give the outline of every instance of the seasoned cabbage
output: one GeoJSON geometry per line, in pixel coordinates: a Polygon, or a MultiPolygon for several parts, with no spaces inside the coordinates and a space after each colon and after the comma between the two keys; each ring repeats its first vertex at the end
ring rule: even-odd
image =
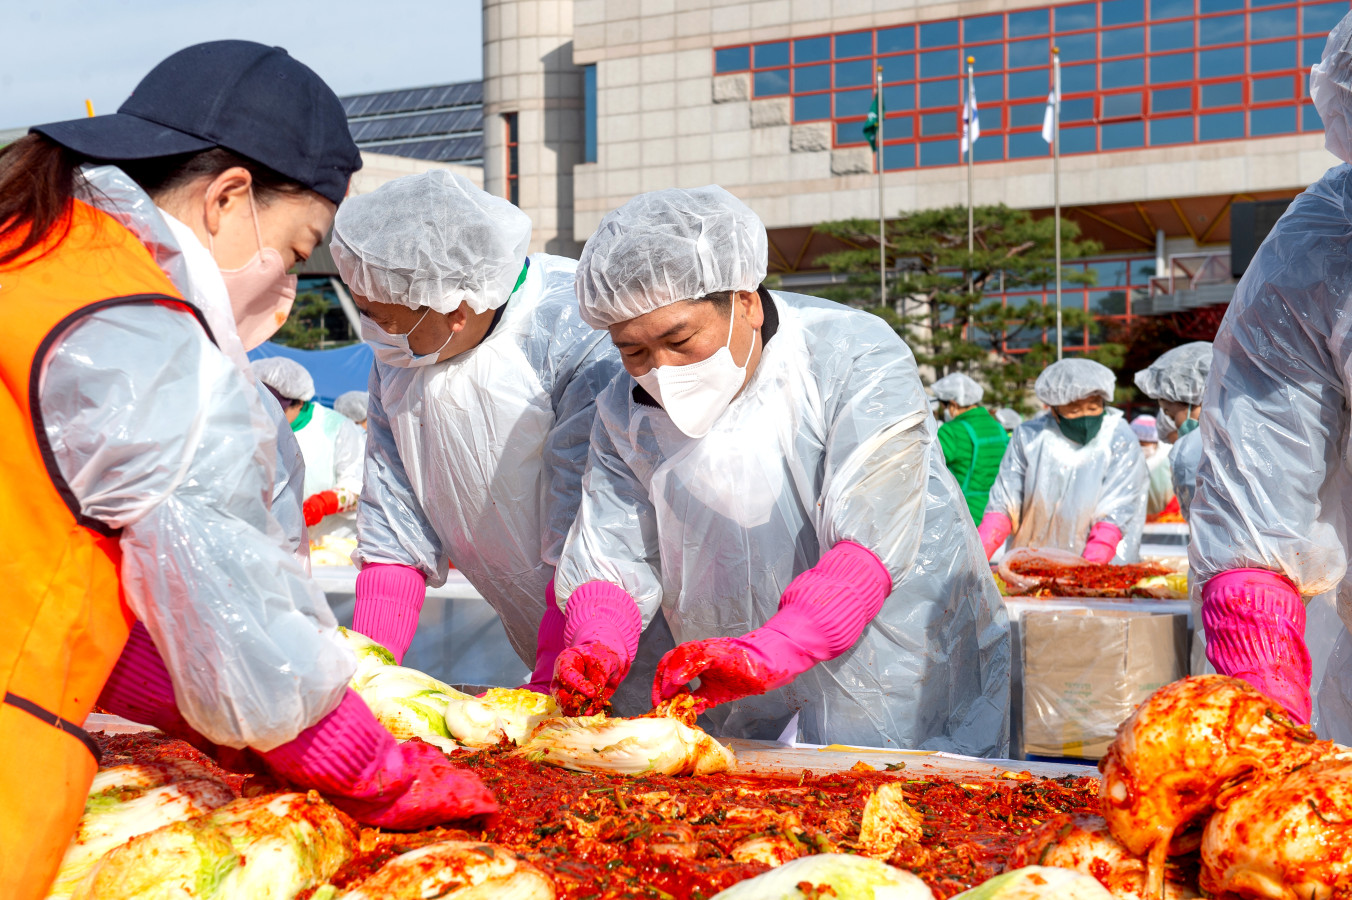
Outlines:
{"type": "Polygon", "coordinates": [[[1068,869],[1045,866],[1027,866],[994,877],[974,888],[956,895],[949,900],[1112,900],[1113,895],[1092,876],[1068,869]]]}
{"type": "Polygon", "coordinates": [[[736,763],[732,752],[702,731],[670,718],[612,718],[597,716],[550,719],[537,726],[531,736],[516,752],[533,760],[574,770],[609,774],[636,775],[654,773],[671,775],[690,774],[702,775],[732,770],[736,763]]]}
{"type": "Polygon", "coordinates": [[[739,883],[718,893],[712,900],[803,900],[806,893],[798,887],[805,883],[816,889],[817,896],[834,900],[933,900],[933,894],[923,881],[913,874],[867,857],[842,854],[818,854],[788,862],[756,877],[739,883]]]}
{"type": "Polygon", "coordinates": [[[431,897],[440,900],[553,900],[556,892],[549,878],[506,848],[486,843],[463,841],[447,841],[428,845],[405,853],[387,862],[377,871],[340,896],[340,900],[424,900],[431,897]]]}
{"type": "Polygon", "coordinates": [[[371,676],[385,667],[398,665],[394,656],[387,648],[372,639],[355,631],[340,626],[339,631],[349,649],[352,650],[357,659],[358,666],[351,680],[351,687],[360,694],[371,676]]]}
{"type": "Polygon", "coordinates": [[[450,736],[468,747],[483,748],[496,746],[505,738],[519,745],[543,720],[560,716],[562,712],[552,697],[531,690],[492,688],[479,698],[472,697],[452,698],[446,707],[445,720],[450,736]]]}
{"type": "Polygon", "coordinates": [[[421,671],[405,667],[389,665],[381,668],[369,676],[358,692],[380,722],[399,740],[406,740],[412,737],[429,737],[449,738],[445,716],[447,705],[452,699],[473,699],[421,671]]]}

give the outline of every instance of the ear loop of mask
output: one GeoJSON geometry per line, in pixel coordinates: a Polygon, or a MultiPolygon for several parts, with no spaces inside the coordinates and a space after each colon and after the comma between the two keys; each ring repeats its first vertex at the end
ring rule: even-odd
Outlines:
{"type": "MultiPolygon", "coordinates": [[[[257,247],[257,254],[261,254],[263,248],[261,241],[261,231],[257,217],[256,205],[251,184],[248,187],[248,191],[250,203],[251,215],[255,232],[257,247]]],[[[207,230],[208,238],[208,248],[214,260],[214,238],[208,226],[207,230]]],[[[204,212],[204,226],[205,224],[205,210],[204,212]]]]}

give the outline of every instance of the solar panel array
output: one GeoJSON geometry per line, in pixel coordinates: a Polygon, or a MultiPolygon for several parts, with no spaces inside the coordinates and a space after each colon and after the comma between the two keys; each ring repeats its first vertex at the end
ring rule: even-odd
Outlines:
{"type": "Polygon", "coordinates": [[[477,81],[428,87],[375,93],[340,98],[346,111],[352,136],[360,148],[374,152],[433,161],[482,164],[483,91],[482,82],[477,81]]]}

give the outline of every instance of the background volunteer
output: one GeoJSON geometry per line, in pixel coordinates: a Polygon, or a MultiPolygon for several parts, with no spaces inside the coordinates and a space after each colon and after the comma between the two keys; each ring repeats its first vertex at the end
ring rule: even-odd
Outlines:
{"type": "Polygon", "coordinates": [[[1161,441],[1156,422],[1156,417],[1143,415],[1131,420],[1130,427],[1137,438],[1146,460],[1149,477],[1146,514],[1148,518],[1163,513],[1175,496],[1171,476],[1170,460],[1172,445],[1161,441]]]}
{"type": "MultiPolygon", "coordinates": [[[[1352,215],[1352,168],[1341,164],[1297,197],[1260,247],[1239,286],[1214,343],[1214,358],[1202,405],[1200,424],[1202,451],[1190,521],[1193,537],[1189,552],[1193,576],[1200,583],[1207,658],[1222,673],[1243,678],[1280,703],[1297,721],[1308,721],[1312,714],[1312,659],[1306,643],[1306,603],[1325,592],[1335,591],[1337,611],[1344,625],[1318,689],[1321,735],[1345,742],[1352,740],[1352,595],[1347,558],[1352,491],[1347,465],[1352,389],[1352,347],[1347,326],[1352,316],[1352,215]]],[[[1352,20],[1350,14],[1330,33],[1322,59],[1310,76],[1311,95],[1326,126],[1326,147],[1345,162],[1352,161],[1352,20]]]]}
{"type": "Polygon", "coordinates": [[[314,401],[315,389],[312,376],[301,363],[285,357],[271,357],[254,362],[253,369],[258,378],[273,394],[280,404],[300,447],[305,464],[303,483],[304,504],[303,511],[310,541],[321,544],[326,537],[356,538],[355,508],[360,495],[365,454],[365,432],[347,417],[314,401]]]}
{"type": "Polygon", "coordinates": [[[952,373],[934,382],[931,388],[933,395],[944,404],[943,413],[944,423],[939,426],[937,434],[946,464],[958,483],[974,522],[979,522],[984,514],[990,489],[997,476],[1008,441],[1006,430],[988,410],[980,405],[985,389],[964,373],[952,373]]]}
{"type": "Polygon", "coordinates": [[[365,429],[368,417],[369,395],[367,391],[348,391],[338,396],[334,402],[334,410],[340,413],[365,429]]]}
{"type": "Polygon", "coordinates": [[[600,699],[625,677],[642,625],[664,614],[680,645],[662,660],[651,699],[667,698],[695,677],[714,734],[777,739],[798,715],[797,734],[809,741],[930,748],[995,757],[1007,752],[1009,653],[1008,623],[953,479],[943,465],[914,359],[894,331],[873,315],[815,298],[764,290],[768,245],[764,225],[749,208],[719,187],[643,193],[604,218],[577,265],[578,300],[585,320],[608,331],[627,367],[601,394],[580,508],[558,568],[558,599],[565,605],[568,649],[559,657],[557,690],[600,699]]]}
{"type": "Polygon", "coordinates": [[[526,257],[531,221],[508,201],[488,194],[457,175],[436,171],[399,179],[345,203],[336,220],[331,250],[362,314],[363,336],[377,355],[370,382],[367,465],[361,502],[354,628],[384,644],[401,658],[413,638],[428,582],[439,586],[452,562],[493,606],[524,665],[537,669],[530,684],[546,691],[562,638],[562,617],[549,599],[559,551],[576,512],[598,390],[619,371],[617,354],[579,318],[573,287],[575,261],[543,254],[526,257]]]}
{"type": "Polygon", "coordinates": [[[3,575],[15,591],[0,648],[0,847],[0,883],[19,900],[43,896],[76,825],[97,763],[95,746],[79,728],[125,646],[134,615],[144,621],[166,660],[126,690],[168,693],[201,739],[232,747],[255,746],[281,778],[322,791],[363,822],[420,826],[495,807],[473,774],[451,768],[444,756],[397,744],[347,686],[355,661],[337,641],[333,617],[268,509],[274,490],[275,428],[237,362],[214,342],[277,329],[295,292],[287,270],[321,239],[360,159],[338,100],[316,75],[278,49],[238,40],[192,46],[157,65],[115,115],[42,125],[0,152],[0,305],[8,337],[0,361],[7,387],[0,395],[6,440],[0,486],[10,503],[3,575]],[[198,298],[223,289],[234,310],[218,339],[198,298]],[[90,158],[121,163],[111,183],[109,166],[89,166],[90,158]]]}
{"type": "Polygon", "coordinates": [[[1170,456],[1171,482],[1185,519],[1189,517],[1202,450],[1201,437],[1197,430],[1205,386],[1212,365],[1213,345],[1208,342],[1192,342],[1166,352],[1148,368],[1136,374],[1134,383],[1147,396],[1160,402],[1160,410],[1155,420],[1160,440],[1172,445],[1170,456]]]}
{"type": "Polygon", "coordinates": [[[988,558],[1013,534],[1013,547],[1055,548],[1076,553],[1093,562],[1136,562],[1144,526],[1148,473],[1138,440],[1119,411],[1105,406],[1112,397],[1116,379],[1110,369],[1088,359],[1066,359],[1052,364],[1040,374],[1034,385],[1036,396],[1052,410],[1017,427],[990,495],[987,511],[978,530],[988,558]]]}

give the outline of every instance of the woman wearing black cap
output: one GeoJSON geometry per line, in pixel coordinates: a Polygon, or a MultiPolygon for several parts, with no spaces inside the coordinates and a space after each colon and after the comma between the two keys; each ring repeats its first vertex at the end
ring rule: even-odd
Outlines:
{"type": "Polygon", "coordinates": [[[205,743],[258,750],[276,774],[300,786],[320,790],[357,819],[385,827],[416,828],[493,810],[493,800],[477,779],[425,744],[396,744],[347,685],[354,662],[337,641],[335,620],[271,511],[277,433],[248,374],[245,351],[268,338],[287,317],[296,283],[286,272],[322,239],[360,161],[339,100],[314,73],[278,49],[240,40],[188,47],[155,67],[115,115],[44,125],[0,152],[0,399],[0,580],[9,588],[0,645],[0,884],[18,900],[43,897],[79,818],[97,762],[95,745],[79,727],[97,699],[205,743]],[[127,641],[136,618],[146,630],[127,641]]]}

